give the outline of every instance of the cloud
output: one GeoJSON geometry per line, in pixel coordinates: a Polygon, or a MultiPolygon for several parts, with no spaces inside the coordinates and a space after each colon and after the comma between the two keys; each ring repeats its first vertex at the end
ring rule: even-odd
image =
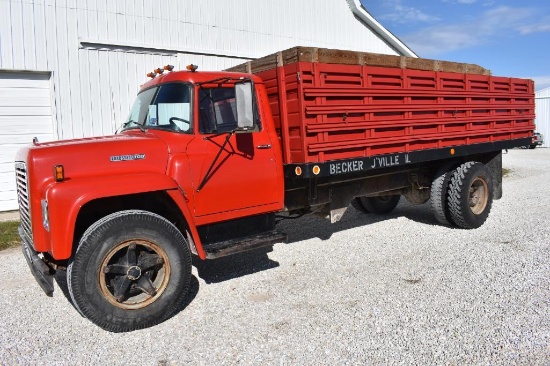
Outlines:
{"type": "MultiPolygon", "coordinates": [[[[446,3],[457,4],[461,4],[468,5],[473,4],[478,2],[478,0],[441,0],[446,3]]],[[[496,2],[493,0],[485,0],[487,1],[483,1],[482,4],[484,6],[490,6],[494,4],[496,2]]]]}
{"type": "Polygon", "coordinates": [[[443,0],[443,2],[451,3],[464,4],[472,4],[476,2],[478,0],[443,0]]]}
{"type": "Polygon", "coordinates": [[[383,7],[389,9],[389,12],[381,14],[378,18],[382,20],[398,23],[424,22],[431,23],[436,22],[440,20],[440,18],[435,16],[430,15],[414,7],[406,6],[402,4],[401,0],[390,0],[384,2],[383,7]]]}
{"type": "Polygon", "coordinates": [[[550,87],[550,75],[546,75],[548,76],[537,76],[527,77],[525,78],[531,79],[535,81],[535,88],[537,91],[550,87]]]}
{"type": "Polygon", "coordinates": [[[474,47],[489,43],[495,35],[502,36],[510,35],[515,33],[526,34],[537,29],[540,31],[544,27],[533,28],[529,28],[529,22],[536,14],[535,10],[527,8],[514,8],[505,6],[501,6],[487,10],[474,19],[464,22],[455,24],[431,26],[414,33],[409,34],[402,37],[405,42],[416,52],[423,57],[434,57],[440,54],[461,49],[474,47]]]}
{"type": "Polygon", "coordinates": [[[524,35],[535,33],[550,32],[550,25],[547,21],[546,23],[530,24],[521,26],[518,28],[520,33],[524,35]]]}

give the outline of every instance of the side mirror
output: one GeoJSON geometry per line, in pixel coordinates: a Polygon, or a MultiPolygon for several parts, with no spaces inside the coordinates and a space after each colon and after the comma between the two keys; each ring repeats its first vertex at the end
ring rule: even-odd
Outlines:
{"type": "Polygon", "coordinates": [[[251,82],[235,84],[235,94],[237,110],[237,122],[238,130],[244,131],[253,130],[255,126],[254,125],[253,100],[253,87],[251,82]]]}

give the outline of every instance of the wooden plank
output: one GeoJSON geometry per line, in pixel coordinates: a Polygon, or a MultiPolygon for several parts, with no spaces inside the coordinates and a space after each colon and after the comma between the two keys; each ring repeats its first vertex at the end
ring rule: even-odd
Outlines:
{"type": "Polygon", "coordinates": [[[372,53],[309,47],[296,47],[262,57],[244,64],[237,65],[227,69],[226,71],[259,73],[273,68],[277,65],[281,66],[290,64],[296,62],[315,62],[331,64],[364,65],[417,70],[438,71],[475,74],[484,75],[491,75],[490,71],[478,65],[473,64],[434,60],[430,59],[406,57],[372,53]]]}

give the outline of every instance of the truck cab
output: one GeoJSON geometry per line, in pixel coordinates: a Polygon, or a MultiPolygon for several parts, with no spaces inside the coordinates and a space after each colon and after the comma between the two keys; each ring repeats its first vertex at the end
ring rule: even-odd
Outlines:
{"type": "MultiPolygon", "coordinates": [[[[284,208],[284,189],[281,150],[268,108],[266,93],[260,78],[248,74],[212,72],[196,72],[196,66],[186,71],[157,73],[142,86],[128,117],[116,135],[60,142],[38,143],[21,150],[16,158],[18,190],[22,221],[20,232],[26,257],[36,278],[48,295],[53,293],[53,270],[67,270],[67,276],[86,277],[91,262],[103,269],[116,268],[122,273],[103,273],[96,290],[105,296],[103,305],[114,305],[115,309],[128,309],[149,311],[147,305],[175,279],[155,283],[162,272],[166,278],[167,267],[171,268],[169,277],[179,276],[179,282],[189,281],[190,265],[176,269],[172,261],[186,262],[192,252],[204,260],[284,240],[285,236],[275,231],[274,213],[284,208]],[[134,223],[123,240],[104,256],[89,252],[81,262],[74,260],[84,253],[85,241],[114,224],[127,226],[127,220],[134,223]],[[160,220],[153,230],[159,235],[172,235],[165,243],[175,251],[172,255],[152,238],[154,234],[142,232],[149,220],[160,220]],[[121,277],[128,281],[128,271],[133,272],[131,284],[120,286],[121,277]],[[95,264],[94,259],[103,258],[103,262],[95,264]],[[160,264],[151,265],[156,259],[160,264]]],[[[92,320],[97,312],[82,305],[79,310],[92,320]]],[[[126,329],[129,317],[123,318],[113,330],[126,329]]],[[[178,295],[186,291],[186,285],[178,284],[178,295]]],[[[85,295],[74,295],[76,304],[85,295]]]]}

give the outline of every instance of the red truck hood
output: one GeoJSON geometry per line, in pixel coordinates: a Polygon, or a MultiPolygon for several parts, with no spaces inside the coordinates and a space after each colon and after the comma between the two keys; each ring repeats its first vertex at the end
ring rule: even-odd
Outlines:
{"type": "Polygon", "coordinates": [[[16,156],[16,161],[26,161],[30,172],[40,180],[51,178],[53,174],[53,167],[57,165],[63,165],[66,179],[82,176],[139,173],[148,173],[152,172],[165,173],[168,157],[168,145],[156,135],[147,133],[144,134],[125,134],[101,137],[59,141],[44,143],[20,149],[16,156]]]}

